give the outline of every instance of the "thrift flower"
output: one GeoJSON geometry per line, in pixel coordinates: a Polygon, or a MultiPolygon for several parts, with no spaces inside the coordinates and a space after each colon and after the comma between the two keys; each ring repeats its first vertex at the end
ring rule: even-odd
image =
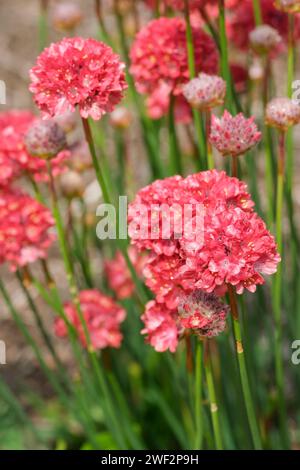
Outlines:
{"type": "Polygon", "coordinates": [[[208,110],[219,105],[223,104],[225,98],[226,90],[226,82],[220,77],[212,75],[208,75],[204,73],[200,73],[198,77],[193,79],[189,82],[183,87],[183,94],[184,96],[191,106],[200,110],[208,110]]]}
{"type": "Polygon", "coordinates": [[[297,124],[300,122],[300,107],[298,103],[294,100],[287,98],[273,98],[267,105],[265,115],[265,121],[268,126],[275,127],[285,132],[288,128],[297,124]]]}
{"type": "Polygon", "coordinates": [[[100,119],[105,113],[111,112],[122,99],[124,90],[127,88],[124,71],[125,66],[120,60],[119,56],[114,53],[110,47],[94,39],[85,39],[78,37],[71,37],[52,44],[39,55],[35,66],[31,69],[30,74],[31,81],[30,90],[34,95],[35,102],[45,116],[55,116],[68,111],[74,111],[77,105],[83,118],[91,117],[96,120],[100,119]]]}

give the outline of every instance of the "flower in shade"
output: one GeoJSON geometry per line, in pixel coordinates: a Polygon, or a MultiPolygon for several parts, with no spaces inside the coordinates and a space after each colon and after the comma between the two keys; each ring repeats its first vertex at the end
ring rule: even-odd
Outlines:
{"type": "Polygon", "coordinates": [[[276,8],[287,13],[296,13],[300,12],[300,0],[275,0],[275,4],[276,8]]]}
{"type": "MultiPolygon", "coordinates": [[[[90,337],[92,346],[96,349],[103,349],[107,347],[119,348],[123,338],[120,327],[126,316],[126,312],[122,307],[115,303],[113,299],[97,290],[84,290],[79,293],[80,306],[90,337]]],[[[83,326],[74,304],[69,302],[64,305],[64,310],[67,317],[70,322],[75,328],[81,341],[84,346],[87,344],[83,326]]],[[[68,328],[62,318],[57,318],[55,322],[55,332],[58,337],[65,337],[68,335],[68,328]]]]}
{"type": "MultiPolygon", "coordinates": [[[[115,256],[112,260],[107,260],[105,264],[105,270],[108,282],[109,287],[113,290],[116,295],[117,299],[124,299],[130,297],[133,293],[135,287],[131,275],[129,271],[125,260],[121,252],[117,251],[115,256]]],[[[135,246],[131,246],[128,250],[128,254],[131,261],[135,269],[137,274],[142,278],[143,269],[145,265],[147,258],[146,253],[139,253],[135,246]]]]}
{"type": "Polygon", "coordinates": [[[245,118],[241,112],[237,116],[232,116],[226,109],[221,119],[213,115],[211,122],[211,130],[209,138],[212,145],[224,156],[230,155],[231,156],[237,156],[245,153],[249,150],[261,140],[261,132],[258,130],[253,117],[249,118],[245,118]]]}
{"type": "Polygon", "coordinates": [[[39,259],[46,258],[48,249],[54,239],[54,235],[48,230],[54,226],[53,218],[49,210],[34,199],[29,196],[16,191],[6,190],[0,192],[0,263],[8,262],[13,271],[20,267],[24,266],[39,259]]]}
{"type": "Polygon", "coordinates": [[[65,148],[67,144],[66,140],[66,136],[63,130],[53,119],[49,120],[37,120],[30,126],[25,136],[25,146],[28,153],[33,156],[45,159],[53,159],[59,152],[65,148]]]}
{"type": "Polygon", "coordinates": [[[225,330],[226,324],[226,318],[229,312],[229,306],[220,301],[220,299],[215,295],[211,293],[206,293],[197,289],[189,295],[185,295],[181,298],[178,309],[179,318],[180,324],[185,328],[195,330],[200,336],[211,337],[217,336],[225,330]]]}
{"type": "Polygon", "coordinates": [[[69,111],[74,111],[77,105],[83,118],[91,117],[98,120],[107,112],[111,112],[122,99],[124,90],[127,88],[124,71],[125,66],[120,60],[119,56],[114,53],[111,48],[103,43],[93,39],[85,39],[78,37],[64,39],[57,43],[53,43],[38,56],[36,64],[30,71],[31,84],[30,91],[34,93],[34,99],[37,105],[46,116],[54,116],[69,111]]]}
{"type": "Polygon", "coordinates": [[[276,29],[269,25],[264,24],[258,26],[251,32],[249,36],[250,44],[253,50],[259,54],[264,54],[272,52],[280,44],[282,40],[280,35],[276,29]]]}
{"type": "Polygon", "coordinates": [[[77,27],[81,22],[83,17],[82,12],[78,5],[74,3],[68,2],[63,2],[54,6],[52,17],[53,24],[56,29],[60,31],[71,31],[77,27]]]}
{"type": "Polygon", "coordinates": [[[265,115],[265,121],[268,126],[275,127],[285,132],[288,128],[297,124],[300,122],[300,107],[297,101],[287,98],[275,98],[270,101],[267,105],[265,115]]]}
{"type": "MultiPolygon", "coordinates": [[[[189,72],[186,39],[186,25],[184,20],[180,18],[168,18],[162,17],[148,23],[137,35],[130,52],[131,62],[130,70],[134,78],[136,86],[139,92],[148,96],[148,106],[152,112],[152,116],[156,114],[159,118],[168,111],[171,97],[182,97],[182,86],[189,81],[189,72]]],[[[218,63],[218,55],[216,47],[211,37],[199,28],[193,28],[193,33],[196,67],[197,72],[202,71],[209,74],[216,74],[218,63]]]]}
{"type": "Polygon", "coordinates": [[[222,104],[224,102],[226,91],[226,83],[221,77],[213,75],[208,75],[204,73],[200,73],[198,77],[193,79],[189,82],[183,87],[183,94],[184,96],[191,106],[196,108],[200,110],[207,110],[222,104]]]}
{"type": "MultiPolygon", "coordinates": [[[[249,34],[255,27],[255,20],[252,0],[244,0],[238,2],[237,6],[233,10],[231,14],[228,18],[228,25],[227,23],[229,37],[237,47],[244,49],[248,47],[249,43],[249,34]]],[[[288,18],[285,13],[275,8],[274,4],[274,0],[260,0],[260,4],[262,13],[262,22],[271,26],[276,29],[282,38],[286,41],[288,37],[288,18]]],[[[295,37],[298,38],[300,34],[300,19],[295,16],[295,37]]]]}
{"type": "Polygon", "coordinates": [[[178,315],[176,310],[169,310],[165,305],[156,303],[154,300],[147,303],[144,314],[141,317],[144,324],[144,328],[141,333],[147,335],[147,342],[158,352],[163,352],[169,349],[172,353],[176,351],[178,344],[180,330],[177,324],[177,319],[178,315]]]}
{"type": "MultiPolygon", "coordinates": [[[[28,174],[33,177],[36,181],[45,181],[48,179],[46,162],[40,159],[36,158],[29,154],[26,148],[24,139],[29,128],[36,122],[36,118],[31,112],[22,110],[13,110],[0,114],[0,186],[11,182],[19,176],[24,174],[28,174]]],[[[52,163],[53,175],[55,176],[66,170],[65,162],[70,153],[67,149],[58,153],[56,157],[52,159],[52,163]]]]}

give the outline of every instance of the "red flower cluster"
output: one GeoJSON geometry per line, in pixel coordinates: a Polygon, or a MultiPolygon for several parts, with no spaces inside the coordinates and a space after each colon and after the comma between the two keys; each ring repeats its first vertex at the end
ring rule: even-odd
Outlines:
{"type": "Polygon", "coordinates": [[[6,187],[5,191],[0,192],[0,263],[8,262],[12,270],[16,270],[17,268],[33,262],[38,259],[46,257],[48,247],[50,246],[54,238],[53,234],[49,233],[49,229],[55,224],[49,210],[34,199],[19,192],[8,190],[6,187]]]}
{"type": "MultiPolygon", "coordinates": [[[[182,18],[166,18],[162,17],[148,23],[138,34],[131,49],[130,55],[132,64],[130,70],[134,78],[136,86],[139,92],[148,96],[148,106],[150,115],[155,118],[161,117],[168,111],[171,96],[182,97],[182,87],[189,79],[189,73],[186,40],[186,24],[182,18]]],[[[193,28],[194,47],[195,51],[196,71],[201,71],[211,74],[216,74],[218,63],[218,55],[216,47],[211,37],[199,28],[193,28]]]]}
{"type": "Polygon", "coordinates": [[[111,48],[103,43],[93,39],[84,39],[80,37],[64,38],[59,43],[53,43],[40,54],[35,65],[30,72],[31,82],[30,91],[34,93],[34,98],[37,105],[46,116],[54,116],[69,111],[74,111],[78,105],[82,118],[91,117],[96,120],[100,119],[106,112],[111,112],[122,99],[124,90],[127,88],[124,71],[125,66],[120,60],[119,56],[113,52],[111,48]]]}
{"type": "Polygon", "coordinates": [[[274,274],[280,259],[273,236],[268,231],[264,223],[253,210],[254,205],[244,183],[221,172],[213,170],[188,176],[184,179],[177,176],[158,181],[139,191],[135,200],[129,207],[129,232],[133,242],[140,249],[150,249],[152,254],[144,270],[147,285],[156,296],[157,308],[166,315],[173,317],[184,295],[200,290],[220,295],[225,292],[228,284],[233,285],[238,293],[242,293],[245,288],[252,292],[256,290],[256,285],[265,283],[262,274],[274,274]],[[197,226],[197,216],[203,212],[202,237],[190,237],[192,228],[197,226]],[[169,238],[165,236],[163,220],[168,206],[171,216],[169,238]],[[188,217],[183,216],[183,230],[178,238],[178,221],[187,207],[193,207],[188,213],[188,217]]]}
{"type": "MultiPolygon", "coordinates": [[[[238,48],[246,49],[249,45],[249,34],[255,27],[255,23],[253,7],[253,0],[244,0],[238,3],[236,7],[228,18],[228,33],[230,38],[238,48]]],[[[260,2],[262,13],[263,23],[271,26],[276,29],[283,38],[287,40],[288,34],[288,15],[285,13],[275,8],[274,4],[274,0],[260,0],[260,2]]],[[[299,15],[295,15],[295,32],[297,38],[300,34],[300,19],[299,15]]]]}
{"type": "MultiPolygon", "coordinates": [[[[29,154],[26,149],[24,139],[28,130],[35,121],[36,123],[36,117],[30,111],[22,110],[13,110],[0,114],[0,187],[9,185],[14,179],[23,174],[28,173],[37,181],[44,181],[48,179],[47,172],[46,162],[29,154]]],[[[53,175],[59,174],[65,170],[65,160],[69,155],[69,151],[61,151],[52,161],[53,175]]]]}
{"type": "MultiPolygon", "coordinates": [[[[80,292],[79,297],[81,309],[87,328],[89,332],[92,345],[95,349],[103,349],[107,347],[119,348],[121,344],[123,337],[120,331],[120,325],[124,320],[126,316],[125,310],[115,303],[113,299],[96,290],[85,290],[80,292]]],[[[75,307],[72,303],[68,302],[64,306],[65,313],[69,321],[75,328],[83,345],[86,346],[86,339],[83,326],[75,307]]],[[[57,318],[55,322],[55,332],[58,337],[66,337],[68,333],[68,328],[62,318],[57,318]]]]}
{"type": "MultiPolygon", "coordinates": [[[[109,286],[115,293],[118,299],[124,299],[129,297],[133,294],[135,286],[133,282],[125,260],[121,252],[119,250],[113,259],[106,261],[105,265],[105,269],[108,281],[109,286]]],[[[142,276],[143,271],[147,258],[146,253],[139,253],[135,246],[129,247],[128,254],[130,259],[138,275],[142,276]]]]}

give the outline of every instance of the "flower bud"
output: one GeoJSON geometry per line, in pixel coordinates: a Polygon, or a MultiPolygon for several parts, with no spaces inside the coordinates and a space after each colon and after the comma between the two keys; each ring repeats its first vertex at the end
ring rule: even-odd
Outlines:
{"type": "Polygon", "coordinates": [[[281,43],[282,39],[277,30],[269,25],[265,24],[257,26],[253,31],[250,32],[249,36],[250,44],[252,48],[256,53],[261,54],[268,54],[273,50],[281,43]]]}
{"type": "Polygon", "coordinates": [[[300,12],[300,0],[275,0],[275,7],[278,9],[287,13],[296,13],[300,12]]]}
{"type": "Polygon", "coordinates": [[[77,172],[73,171],[69,171],[61,175],[60,182],[60,184],[63,195],[68,199],[72,199],[74,198],[81,197],[84,191],[84,187],[82,178],[77,172]]]}
{"type": "Polygon", "coordinates": [[[217,296],[211,293],[206,293],[200,290],[196,290],[192,294],[184,296],[181,300],[178,308],[178,312],[180,319],[179,321],[184,328],[194,330],[199,336],[212,337],[217,336],[225,330],[226,326],[226,318],[229,312],[229,307],[219,300],[217,296]]]}
{"type": "Polygon", "coordinates": [[[300,122],[300,107],[298,103],[294,100],[287,98],[274,98],[267,104],[265,116],[265,121],[268,126],[275,127],[285,132],[288,128],[297,124],[300,122]]]}
{"type": "Polygon", "coordinates": [[[226,90],[226,82],[221,78],[217,76],[209,75],[204,73],[200,73],[198,77],[193,79],[189,82],[183,87],[183,93],[186,99],[192,107],[196,108],[200,110],[207,110],[217,106],[223,104],[225,98],[226,90]]]}
{"type": "Polygon", "coordinates": [[[53,120],[38,120],[30,127],[25,137],[25,145],[28,153],[39,158],[48,159],[54,158],[58,153],[66,147],[67,143],[65,134],[62,128],[53,120]]]}
{"type": "Polygon", "coordinates": [[[112,126],[118,129],[123,130],[127,129],[130,125],[132,121],[132,116],[130,111],[125,107],[119,106],[110,114],[110,121],[112,126]]]}
{"type": "Polygon", "coordinates": [[[52,18],[53,24],[56,29],[60,31],[71,31],[75,29],[79,25],[82,20],[83,16],[81,10],[77,4],[71,3],[66,2],[62,3],[56,5],[53,11],[52,18]]]}

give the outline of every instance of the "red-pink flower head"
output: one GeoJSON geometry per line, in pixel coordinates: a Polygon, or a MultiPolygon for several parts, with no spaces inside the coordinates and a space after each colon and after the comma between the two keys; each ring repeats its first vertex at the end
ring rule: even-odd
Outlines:
{"type": "Polygon", "coordinates": [[[193,79],[186,84],[183,88],[183,94],[186,99],[192,107],[205,111],[217,106],[223,104],[225,98],[226,92],[226,83],[221,77],[213,75],[208,75],[204,73],[200,73],[199,76],[193,79]]]}
{"type": "MultiPolygon", "coordinates": [[[[122,253],[118,251],[113,259],[106,261],[105,265],[105,269],[108,281],[108,285],[115,292],[117,299],[122,299],[129,298],[133,294],[135,287],[130,273],[122,253]]],[[[147,255],[144,253],[139,253],[135,246],[129,247],[128,254],[130,259],[135,269],[137,274],[141,277],[143,272],[144,267],[147,260],[147,255]]]]}
{"type": "MultiPolygon", "coordinates": [[[[0,186],[3,186],[5,182],[9,183],[23,174],[29,174],[37,181],[45,181],[48,179],[46,162],[34,157],[28,153],[25,144],[25,136],[31,126],[35,123],[37,119],[30,111],[18,110],[13,110],[5,113],[0,113],[0,186]]],[[[67,150],[58,153],[56,157],[51,160],[54,177],[66,170],[65,161],[71,153],[67,150]]]]}
{"type": "Polygon", "coordinates": [[[132,241],[140,249],[150,249],[152,254],[144,270],[144,274],[147,286],[154,292],[158,303],[163,303],[170,309],[176,309],[183,293],[189,294],[198,289],[220,295],[226,290],[227,283],[233,285],[238,293],[242,293],[245,288],[252,292],[256,290],[256,285],[264,283],[263,274],[269,275],[275,273],[280,260],[274,239],[267,229],[264,223],[253,211],[253,203],[244,183],[221,172],[212,170],[188,176],[187,178],[175,177],[156,182],[139,191],[135,200],[129,207],[129,231],[132,241]],[[170,228],[167,239],[162,221],[166,211],[166,205],[171,213],[170,228]],[[191,227],[197,227],[198,207],[203,218],[196,232],[197,236],[193,238],[191,227]],[[176,222],[181,216],[183,223],[180,231],[176,222]],[[190,210],[185,219],[184,210],[188,205],[190,210]]]}
{"type": "Polygon", "coordinates": [[[34,99],[37,105],[46,116],[55,116],[68,111],[74,111],[77,105],[83,118],[91,117],[96,120],[100,119],[106,112],[111,112],[122,99],[124,90],[127,88],[124,71],[125,66],[120,60],[119,56],[114,53],[111,48],[103,43],[93,39],[85,39],[78,37],[64,39],[57,43],[53,43],[40,54],[35,65],[30,72],[31,83],[30,91],[34,93],[34,99]]]}
{"type": "Polygon", "coordinates": [[[282,97],[284,98],[275,98],[270,101],[267,105],[265,115],[265,121],[267,125],[271,127],[275,127],[283,131],[287,131],[288,128],[297,124],[300,122],[300,106],[298,102],[294,100],[288,98],[282,97]]]}
{"type": "Polygon", "coordinates": [[[34,199],[27,195],[14,191],[5,189],[5,191],[0,191],[0,263],[8,262],[13,271],[20,267],[24,266],[39,259],[46,258],[48,248],[51,244],[54,238],[53,234],[49,233],[49,229],[53,227],[54,221],[49,210],[34,199]]]}
{"type": "Polygon", "coordinates": [[[226,109],[223,115],[220,119],[214,115],[212,117],[210,134],[209,139],[212,145],[224,156],[230,155],[231,156],[237,156],[245,153],[258,143],[261,139],[261,132],[258,130],[253,117],[249,118],[245,118],[241,112],[237,116],[232,116],[226,109]]]}
{"type": "MultiPolygon", "coordinates": [[[[249,34],[255,27],[255,20],[252,0],[243,0],[238,3],[236,7],[228,18],[228,33],[229,37],[237,47],[244,49],[248,47],[249,43],[249,34]]],[[[274,0],[260,0],[260,4],[262,13],[262,22],[271,26],[276,29],[284,40],[287,40],[288,36],[288,18],[285,13],[275,8],[274,4],[274,0]]],[[[299,37],[300,29],[300,20],[296,15],[295,20],[295,33],[296,37],[299,37]]]]}
{"type": "Polygon", "coordinates": [[[170,310],[164,305],[153,301],[147,303],[145,311],[141,318],[145,326],[141,333],[147,335],[147,342],[158,352],[162,352],[169,350],[174,353],[177,349],[180,331],[179,327],[177,325],[177,319],[178,315],[176,310],[170,310]]]}
{"type": "MultiPolygon", "coordinates": [[[[180,18],[168,18],[162,17],[148,23],[137,35],[130,52],[131,62],[130,70],[134,78],[137,89],[140,93],[147,95],[149,100],[148,104],[151,112],[151,105],[156,107],[155,115],[159,118],[168,111],[171,96],[182,96],[182,87],[189,79],[189,72],[186,41],[186,25],[184,20],[180,18]]],[[[199,28],[193,28],[193,32],[196,67],[196,72],[202,71],[209,74],[216,74],[218,63],[218,55],[216,47],[211,37],[199,28]]]]}
{"type": "Polygon", "coordinates": [[[287,13],[296,13],[300,12],[300,0],[275,0],[275,4],[276,8],[287,13]]]}
{"type": "MultiPolygon", "coordinates": [[[[90,337],[92,346],[96,349],[103,349],[107,347],[119,348],[123,338],[120,327],[126,316],[125,310],[121,307],[110,297],[96,290],[84,290],[79,293],[80,306],[90,337]]],[[[68,319],[75,328],[82,343],[86,348],[86,338],[83,326],[75,307],[70,301],[64,305],[65,313],[68,319]]],[[[67,337],[68,333],[68,329],[62,318],[57,318],[55,322],[55,332],[58,337],[67,337]]]]}
{"type": "Polygon", "coordinates": [[[178,309],[179,318],[180,323],[184,328],[194,330],[199,336],[212,337],[217,336],[225,330],[226,326],[226,318],[229,312],[229,306],[220,301],[220,300],[216,295],[197,290],[188,295],[185,295],[181,298],[178,309]]]}

